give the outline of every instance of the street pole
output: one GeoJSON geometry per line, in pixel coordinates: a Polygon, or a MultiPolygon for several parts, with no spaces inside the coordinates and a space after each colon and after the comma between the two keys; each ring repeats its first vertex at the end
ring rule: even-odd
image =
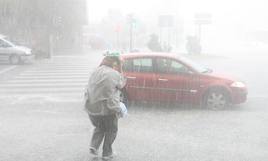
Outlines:
{"type": "Polygon", "coordinates": [[[129,38],[130,36],[129,45],[129,51],[132,52],[133,50],[133,31],[135,26],[134,26],[136,22],[135,18],[134,18],[133,14],[129,14],[128,17],[128,19],[127,20],[130,26],[129,27],[129,38]]]}
{"type": "Polygon", "coordinates": [[[133,49],[133,25],[131,21],[130,26],[130,42],[129,46],[130,45],[129,47],[130,53],[133,49]]]}
{"type": "Polygon", "coordinates": [[[116,32],[116,37],[117,45],[117,49],[120,49],[119,36],[119,32],[116,32]]]}
{"type": "Polygon", "coordinates": [[[197,32],[198,36],[197,34],[198,38],[198,42],[200,46],[200,53],[201,51],[201,43],[202,29],[202,25],[212,24],[211,23],[212,19],[212,15],[209,13],[196,13],[195,16],[195,21],[194,19],[196,26],[197,24],[198,30],[197,28],[198,32],[197,30],[198,34],[197,32]]]}
{"type": "Polygon", "coordinates": [[[49,51],[48,58],[51,59],[54,54],[54,39],[52,34],[50,34],[49,37],[49,51]]]}
{"type": "Polygon", "coordinates": [[[202,32],[201,34],[202,30],[202,26],[201,28],[202,24],[198,24],[198,40],[201,45],[201,38],[202,32]]]}

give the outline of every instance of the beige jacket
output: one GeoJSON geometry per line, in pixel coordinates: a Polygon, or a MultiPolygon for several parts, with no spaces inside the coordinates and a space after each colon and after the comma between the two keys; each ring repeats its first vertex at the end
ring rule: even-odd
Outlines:
{"type": "Polygon", "coordinates": [[[91,74],[91,75],[89,79],[87,89],[86,88],[87,93],[86,96],[87,102],[85,107],[89,114],[92,115],[109,115],[118,113],[121,111],[120,104],[120,89],[121,89],[125,86],[126,82],[126,80],[121,73],[107,66],[103,65],[99,67],[91,74]]]}

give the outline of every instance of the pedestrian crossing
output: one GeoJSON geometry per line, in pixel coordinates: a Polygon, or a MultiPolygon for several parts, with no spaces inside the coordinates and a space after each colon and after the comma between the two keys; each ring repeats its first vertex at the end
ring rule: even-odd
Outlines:
{"type": "Polygon", "coordinates": [[[65,101],[79,101],[83,100],[84,92],[91,71],[96,67],[99,62],[81,58],[83,59],[66,60],[59,59],[52,61],[43,62],[40,64],[34,65],[30,67],[26,70],[17,75],[11,79],[0,83],[0,98],[11,97],[20,98],[20,97],[32,99],[39,97],[49,98],[54,100],[65,101]]]}

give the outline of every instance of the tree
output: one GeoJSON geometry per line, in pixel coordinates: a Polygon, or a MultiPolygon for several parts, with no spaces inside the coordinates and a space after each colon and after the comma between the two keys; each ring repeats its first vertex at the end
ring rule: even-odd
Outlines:
{"type": "Polygon", "coordinates": [[[161,52],[162,51],[161,44],[160,44],[158,36],[156,34],[152,34],[150,37],[150,39],[148,43],[147,42],[147,47],[152,51],[157,52],[161,52]]]}

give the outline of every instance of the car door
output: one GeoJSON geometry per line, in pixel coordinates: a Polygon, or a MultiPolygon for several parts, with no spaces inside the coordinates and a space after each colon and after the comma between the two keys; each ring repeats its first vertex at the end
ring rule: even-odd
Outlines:
{"type": "Polygon", "coordinates": [[[154,89],[156,82],[156,77],[153,68],[153,59],[150,57],[142,57],[138,58],[133,58],[124,60],[123,70],[125,75],[127,79],[127,83],[126,87],[129,99],[136,100],[151,101],[154,97],[154,93],[155,93],[154,89]]]}
{"type": "Polygon", "coordinates": [[[158,89],[157,94],[158,100],[163,101],[170,101],[187,102],[191,102],[195,100],[199,85],[199,76],[195,74],[194,73],[190,68],[181,62],[175,59],[160,57],[156,59],[156,77],[157,81],[156,88],[158,89]]]}

